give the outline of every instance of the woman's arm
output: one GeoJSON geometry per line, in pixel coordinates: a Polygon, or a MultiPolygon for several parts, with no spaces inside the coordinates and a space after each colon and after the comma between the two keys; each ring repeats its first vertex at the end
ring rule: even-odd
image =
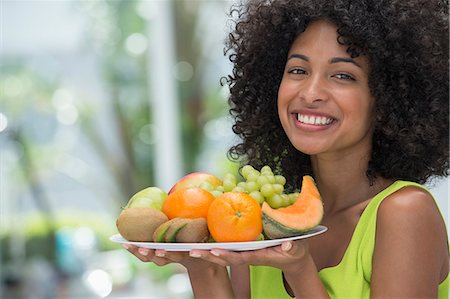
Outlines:
{"type": "Polygon", "coordinates": [[[250,294],[250,270],[248,265],[243,264],[241,265],[234,265],[230,267],[231,282],[236,298],[241,299],[249,299],[251,295],[250,294]]]}
{"type": "Polygon", "coordinates": [[[371,298],[437,298],[439,283],[448,275],[448,257],[447,236],[444,222],[432,197],[426,191],[413,187],[407,187],[393,194],[384,200],[379,208],[377,218],[377,227],[373,261],[373,267],[371,287],[371,298]]]}
{"type": "Polygon", "coordinates": [[[201,298],[235,298],[226,267],[196,258],[195,253],[181,252],[174,252],[162,250],[153,250],[145,248],[140,248],[135,246],[127,245],[125,248],[143,262],[152,262],[160,266],[166,265],[172,263],[178,263],[184,266],[187,270],[190,280],[193,292],[196,299],[201,298]]]}
{"type": "MultiPolygon", "coordinates": [[[[204,299],[219,298],[235,298],[231,282],[230,281],[228,273],[227,268],[219,265],[203,261],[206,264],[200,267],[193,267],[187,268],[194,296],[197,299],[206,298],[204,299]]],[[[201,259],[196,261],[202,261],[201,259]]]]}
{"type": "Polygon", "coordinates": [[[210,251],[196,251],[196,256],[207,261],[223,266],[231,265],[232,266],[253,265],[257,266],[260,265],[276,267],[282,270],[288,283],[296,298],[329,298],[325,289],[319,278],[315,264],[308,250],[307,242],[302,240],[294,242],[285,242],[279,246],[252,251],[234,252],[221,249],[214,249],[210,251]]]}
{"type": "MultiPolygon", "coordinates": [[[[282,268],[283,274],[295,298],[330,298],[319,277],[317,268],[313,259],[308,250],[307,245],[305,249],[304,257],[300,263],[287,265],[282,268]]],[[[295,251],[300,249],[296,246],[288,245],[292,243],[284,243],[281,248],[294,255],[296,255],[295,251]]]]}

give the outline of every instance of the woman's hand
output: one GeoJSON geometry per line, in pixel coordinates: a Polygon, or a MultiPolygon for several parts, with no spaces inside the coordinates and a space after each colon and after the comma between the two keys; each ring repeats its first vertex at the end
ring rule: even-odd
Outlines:
{"type": "Polygon", "coordinates": [[[310,256],[307,242],[303,240],[293,242],[291,241],[283,242],[281,245],[277,246],[258,250],[238,252],[221,249],[213,249],[209,251],[203,250],[193,250],[190,252],[190,256],[223,266],[240,265],[245,264],[258,266],[257,265],[271,266],[281,269],[284,273],[297,272],[301,271],[302,267],[309,260],[310,256]]]}
{"type": "Polygon", "coordinates": [[[140,260],[144,262],[152,262],[159,266],[163,266],[172,263],[178,263],[184,266],[188,269],[198,267],[205,267],[212,264],[204,260],[200,260],[189,256],[188,252],[167,251],[159,249],[156,250],[125,244],[122,246],[138,258],[140,260]]]}
{"type": "Polygon", "coordinates": [[[329,298],[325,289],[318,276],[317,269],[309,250],[307,241],[303,240],[293,241],[284,242],[278,246],[258,250],[237,252],[229,251],[221,249],[213,249],[209,251],[201,250],[192,250],[189,256],[200,258],[206,261],[217,264],[221,266],[238,265],[272,266],[280,269],[283,273],[287,283],[288,288],[296,298],[329,298]]]}
{"type": "Polygon", "coordinates": [[[152,262],[160,266],[166,265],[172,263],[178,263],[183,265],[187,269],[195,298],[233,298],[234,294],[226,267],[220,265],[216,263],[212,263],[205,259],[200,259],[190,256],[188,252],[180,252],[160,250],[156,250],[133,246],[127,244],[123,247],[143,262],[152,262]]]}

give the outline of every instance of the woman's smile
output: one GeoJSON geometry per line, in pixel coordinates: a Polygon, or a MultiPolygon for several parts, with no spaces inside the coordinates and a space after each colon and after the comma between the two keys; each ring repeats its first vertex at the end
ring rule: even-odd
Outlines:
{"type": "Polygon", "coordinates": [[[337,120],[330,116],[326,115],[322,113],[313,112],[292,112],[292,118],[294,122],[296,127],[301,130],[310,131],[316,131],[329,129],[337,120]]]}

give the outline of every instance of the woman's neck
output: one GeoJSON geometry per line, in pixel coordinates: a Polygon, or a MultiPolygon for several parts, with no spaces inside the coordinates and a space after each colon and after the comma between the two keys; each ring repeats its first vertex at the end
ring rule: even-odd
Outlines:
{"type": "Polygon", "coordinates": [[[371,198],[384,189],[392,182],[381,178],[377,178],[373,180],[372,185],[366,174],[369,160],[369,156],[365,155],[357,157],[348,155],[343,157],[335,158],[328,156],[312,156],[311,161],[315,179],[324,203],[325,213],[329,215],[335,213],[345,210],[371,198]]]}

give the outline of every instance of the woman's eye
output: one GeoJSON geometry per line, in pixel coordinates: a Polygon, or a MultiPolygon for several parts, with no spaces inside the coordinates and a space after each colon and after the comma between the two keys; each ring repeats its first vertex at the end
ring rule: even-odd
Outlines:
{"type": "Polygon", "coordinates": [[[339,73],[333,76],[337,77],[335,78],[346,80],[350,80],[355,81],[355,79],[350,75],[343,73],[339,73]]]}
{"type": "Polygon", "coordinates": [[[307,73],[306,72],[305,70],[296,68],[297,69],[292,69],[288,70],[288,73],[291,74],[298,74],[302,75],[307,73]]]}

